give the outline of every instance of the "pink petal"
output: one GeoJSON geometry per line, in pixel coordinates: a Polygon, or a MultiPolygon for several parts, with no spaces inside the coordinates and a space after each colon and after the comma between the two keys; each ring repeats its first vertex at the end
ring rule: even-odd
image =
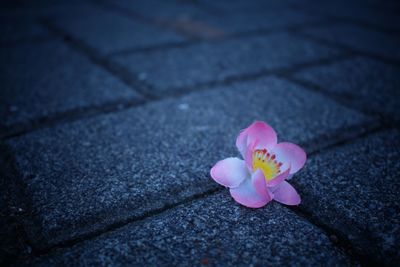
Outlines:
{"type": "Polygon", "coordinates": [[[251,173],[253,170],[253,154],[255,145],[248,144],[247,148],[245,152],[245,155],[243,156],[247,167],[251,173]]]}
{"type": "Polygon", "coordinates": [[[296,173],[299,170],[304,166],[307,157],[306,154],[303,149],[296,145],[291,143],[283,142],[278,144],[273,148],[273,153],[275,153],[278,160],[285,163],[289,163],[290,165],[290,174],[296,173]]]}
{"type": "Polygon", "coordinates": [[[301,200],[301,199],[299,195],[296,191],[288,182],[284,181],[273,191],[274,196],[274,200],[287,205],[296,205],[300,204],[301,200]]]}
{"type": "Polygon", "coordinates": [[[268,203],[271,199],[271,198],[267,192],[268,191],[265,191],[266,193],[262,195],[257,192],[253,185],[252,179],[246,179],[239,187],[233,188],[230,189],[231,196],[235,199],[235,201],[247,207],[254,208],[258,208],[262,207],[268,203]]]}
{"type": "Polygon", "coordinates": [[[266,183],[266,186],[269,187],[274,187],[281,183],[282,182],[287,178],[289,177],[290,173],[290,167],[285,170],[287,171],[285,171],[280,174],[276,176],[271,180],[266,183]]]}
{"type": "Polygon", "coordinates": [[[254,146],[265,148],[271,148],[277,144],[277,137],[276,133],[273,128],[264,122],[260,121],[256,121],[247,128],[242,130],[236,140],[236,145],[244,159],[248,153],[245,152],[249,147],[254,148],[254,146]]]}
{"type": "Polygon", "coordinates": [[[244,161],[238,158],[230,157],[232,158],[227,158],[218,162],[214,166],[210,171],[211,177],[218,183],[224,186],[229,187],[236,187],[240,185],[244,179],[250,175],[247,169],[244,161]]]}
{"type": "Polygon", "coordinates": [[[253,173],[251,178],[252,180],[252,184],[255,189],[259,195],[267,197],[266,195],[268,194],[267,189],[267,185],[263,172],[259,169],[258,169],[254,172],[253,173]]]}
{"type": "Polygon", "coordinates": [[[245,159],[248,145],[247,142],[247,137],[248,137],[245,129],[243,130],[242,130],[236,140],[236,146],[239,151],[244,159],[245,159]]]}

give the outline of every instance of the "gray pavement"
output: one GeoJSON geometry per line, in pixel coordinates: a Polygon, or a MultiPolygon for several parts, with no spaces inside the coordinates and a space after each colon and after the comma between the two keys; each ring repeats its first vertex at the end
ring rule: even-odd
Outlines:
{"type": "Polygon", "coordinates": [[[261,1],[229,1],[131,0],[37,1],[6,1],[0,7],[0,84],[0,265],[27,266],[263,266],[268,265],[321,266],[397,265],[400,261],[400,203],[399,84],[400,71],[398,18],[400,5],[391,1],[261,1]],[[209,170],[220,159],[239,155],[234,145],[237,134],[255,120],[264,120],[276,129],[280,140],[300,144],[309,156],[304,168],[290,180],[302,198],[302,203],[296,207],[288,207],[274,202],[260,209],[248,209],[234,202],[227,191],[210,179],[209,170]]]}

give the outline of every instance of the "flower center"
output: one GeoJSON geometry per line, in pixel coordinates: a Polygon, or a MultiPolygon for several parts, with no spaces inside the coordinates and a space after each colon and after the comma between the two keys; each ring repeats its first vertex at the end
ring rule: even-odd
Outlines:
{"type": "Polygon", "coordinates": [[[264,176],[267,181],[272,180],[275,176],[281,172],[280,168],[282,165],[282,163],[277,161],[276,158],[275,154],[269,153],[267,149],[258,149],[253,152],[253,171],[255,171],[259,169],[263,172],[264,176]]]}

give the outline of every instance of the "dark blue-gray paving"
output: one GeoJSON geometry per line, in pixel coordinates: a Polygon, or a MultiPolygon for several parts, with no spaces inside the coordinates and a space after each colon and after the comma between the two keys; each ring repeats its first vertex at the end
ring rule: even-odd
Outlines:
{"type": "Polygon", "coordinates": [[[354,57],[327,65],[309,68],[304,69],[294,75],[295,78],[318,86],[320,90],[335,94],[341,97],[345,102],[354,107],[357,107],[367,112],[371,112],[380,114],[390,117],[395,120],[400,120],[399,100],[400,98],[400,68],[395,66],[382,63],[378,61],[362,57],[354,57]]]}
{"type": "MultiPolygon", "coordinates": [[[[62,3],[54,1],[50,3],[43,3],[43,1],[34,1],[34,3],[30,8],[24,4],[24,7],[12,6],[7,6],[0,9],[0,15],[5,19],[12,20],[25,21],[25,25],[29,26],[28,22],[41,24],[42,19],[53,19],[68,18],[85,15],[90,16],[94,15],[104,9],[96,5],[90,4],[90,1],[86,2],[83,1],[75,2],[62,3]]],[[[26,4],[30,1],[25,1],[26,4]]]]}
{"type": "Polygon", "coordinates": [[[252,210],[235,204],[227,191],[222,192],[177,208],[173,209],[147,220],[132,224],[70,248],[39,259],[29,264],[36,266],[63,265],[86,266],[126,266],[138,266],[142,264],[162,266],[200,266],[208,265],[212,266],[265,265],[285,265],[306,266],[320,265],[322,261],[326,266],[349,266],[353,263],[334,246],[324,232],[279,204],[273,203],[262,209],[252,210]]]}
{"type": "Polygon", "coordinates": [[[250,37],[244,38],[212,43],[203,43],[183,48],[174,48],[144,53],[124,54],[114,58],[116,62],[124,66],[140,79],[154,87],[153,93],[160,95],[171,93],[172,88],[180,88],[213,81],[222,81],[239,75],[253,75],[265,71],[292,67],[294,65],[332,57],[339,55],[341,51],[307,41],[284,33],[265,36],[250,37]]]}
{"type": "Polygon", "coordinates": [[[302,30],[302,33],[326,41],[345,46],[358,51],[369,53],[386,58],[390,60],[400,60],[400,53],[398,48],[400,44],[400,39],[398,35],[384,33],[376,30],[353,25],[349,23],[339,23],[328,26],[318,26],[309,28],[302,30]]]}
{"type": "Polygon", "coordinates": [[[218,1],[208,0],[204,0],[203,3],[205,3],[208,8],[217,9],[215,10],[221,11],[225,13],[238,14],[247,14],[252,15],[261,11],[275,10],[280,9],[285,10],[290,9],[291,6],[298,1],[292,0],[283,0],[275,1],[277,0],[269,1],[260,0],[246,1],[238,1],[222,0],[218,1]]]}
{"type": "MultiPolygon", "coordinates": [[[[309,23],[314,23],[318,21],[322,21],[323,17],[316,15],[312,15],[296,10],[290,9],[286,3],[284,8],[266,4],[270,8],[260,8],[260,2],[257,6],[251,3],[239,6],[242,8],[241,13],[236,10],[220,10],[218,3],[198,3],[196,6],[189,2],[184,5],[176,5],[173,1],[157,3],[159,9],[155,10],[153,6],[157,4],[153,1],[149,1],[144,4],[140,1],[116,2],[115,4],[119,7],[138,13],[145,17],[153,19],[160,22],[169,23],[180,29],[185,27],[188,33],[198,37],[209,37],[200,35],[206,30],[212,31],[217,36],[223,36],[231,34],[244,33],[251,31],[283,29],[287,27],[302,25],[309,23]],[[197,24],[203,31],[194,28],[197,24]],[[248,12],[243,12],[244,8],[248,12]],[[252,19],[248,19],[250,14],[252,19]]],[[[236,7],[233,3],[232,7],[236,7]]]]}
{"type": "Polygon", "coordinates": [[[148,18],[152,19],[159,22],[164,22],[178,20],[183,19],[205,17],[209,13],[194,2],[190,1],[186,1],[172,0],[168,1],[152,0],[143,1],[139,0],[127,0],[121,1],[105,0],[105,2],[113,7],[117,7],[121,10],[126,10],[129,12],[148,18]]]}
{"type": "Polygon", "coordinates": [[[399,262],[400,258],[399,248],[400,244],[400,165],[399,161],[400,153],[400,134],[396,130],[373,135],[350,144],[327,151],[309,160],[302,175],[292,181],[302,194],[303,202],[301,207],[314,217],[350,240],[354,248],[366,256],[375,259],[375,262],[383,262],[389,266],[399,262]]]}
{"type": "MultiPolygon", "coordinates": [[[[279,79],[271,78],[245,83],[240,83],[176,99],[157,102],[122,112],[88,119],[35,132],[9,142],[16,156],[18,168],[28,189],[34,210],[33,226],[27,227],[29,237],[36,247],[45,247],[101,229],[116,222],[173,204],[191,196],[216,188],[216,184],[209,181],[209,169],[218,159],[237,155],[234,140],[240,129],[257,119],[265,120],[276,128],[282,139],[305,145],[308,152],[348,137],[349,133],[358,134],[374,125],[374,120],[337,104],[316,94],[279,79]]],[[[33,224],[30,218],[27,223],[33,224]]]]}
{"type": "MultiPolygon", "coordinates": [[[[305,5],[293,2],[293,5],[300,7],[310,13],[338,18],[342,18],[348,21],[352,21],[357,24],[365,25],[369,27],[380,28],[384,30],[400,30],[400,18],[395,11],[395,2],[387,1],[385,7],[384,3],[374,4],[373,1],[360,1],[357,3],[353,3],[346,1],[342,1],[341,3],[324,1],[318,4],[319,5],[311,4],[305,5]],[[393,3],[393,7],[389,5],[393,3]]],[[[398,2],[397,7],[398,9],[398,2]]]]}
{"type": "Polygon", "coordinates": [[[115,77],[111,75],[100,67],[93,64],[85,57],[58,40],[33,43],[23,43],[10,47],[2,48],[0,52],[0,77],[2,89],[0,93],[1,108],[0,113],[1,127],[7,127],[17,123],[22,123],[39,118],[50,117],[62,112],[118,101],[135,101],[140,99],[139,94],[115,77]]]}
{"type": "Polygon", "coordinates": [[[72,37],[78,39],[87,46],[93,48],[99,53],[104,54],[129,49],[140,48],[157,45],[183,42],[185,38],[175,33],[141,21],[130,17],[125,16],[109,11],[96,11],[95,15],[89,16],[85,14],[66,19],[55,20],[55,25],[72,37]]]}
{"type": "MultiPolygon", "coordinates": [[[[274,9],[270,10],[261,10],[258,12],[251,13],[252,20],[249,20],[249,15],[245,13],[216,15],[204,18],[204,23],[218,30],[223,34],[231,34],[255,31],[268,30],[276,30],[319,22],[323,21],[323,17],[309,15],[295,10],[285,9],[274,9]]],[[[199,21],[202,21],[200,17],[199,21]]]]}
{"type": "Polygon", "coordinates": [[[0,18],[0,45],[6,43],[11,43],[22,40],[30,38],[43,38],[48,36],[47,30],[34,21],[29,20],[4,18],[0,18]]]}
{"type": "Polygon", "coordinates": [[[399,4],[394,1],[362,0],[315,1],[311,0],[229,1],[133,0],[7,1],[0,3],[0,136],[0,265],[115,265],[119,266],[142,265],[329,265],[395,265],[400,261],[399,174],[399,40],[399,4]],[[226,157],[238,155],[234,142],[239,131],[255,120],[263,120],[275,127],[281,141],[294,142],[304,147],[309,156],[304,169],[290,181],[302,197],[302,205],[289,208],[274,202],[258,210],[243,208],[231,198],[228,191],[210,178],[209,171],[215,162],[226,157]]]}

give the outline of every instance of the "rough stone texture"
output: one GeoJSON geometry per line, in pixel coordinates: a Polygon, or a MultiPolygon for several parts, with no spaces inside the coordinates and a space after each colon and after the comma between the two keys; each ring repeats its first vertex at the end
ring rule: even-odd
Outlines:
{"type": "Polygon", "coordinates": [[[342,24],[336,24],[332,26],[326,26],[314,27],[303,30],[303,33],[334,43],[346,46],[359,51],[375,54],[393,60],[400,60],[400,52],[398,48],[400,43],[400,38],[395,35],[391,35],[368,29],[366,29],[348,24],[340,23],[342,24]]]}
{"type": "Polygon", "coordinates": [[[115,57],[116,62],[123,65],[143,80],[156,88],[154,93],[159,94],[170,93],[171,88],[190,86],[199,83],[224,80],[230,77],[241,75],[247,75],[280,68],[287,68],[297,64],[313,61],[338,55],[339,51],[319,45],[285,34],[275,34],[264,37],[248,37],[244,40],[238,39],[214,43],[204,43],[184,48],[176,48],[142,54],[135,54],[123,55],[115,57]]]}
{"type": "Polygon", "coordinates": [[[282,139],[302,144],[310,151],[346,137],[351,133],[363,131],[363,125],[373,126],[373,121],[367,117],[338,105],[331,101],[292,84],[275,78],[268,78],[194,94],[184,97],[157,102],[118,113],[105,115],[38,131],[8,142],[16,156],[17,165],[32,199],[34,219],[26,221],[29,238],[39,248],[101,229],[108,225],[137,216],[141,216],[146,212],[164,207],[200,193],[217,188],[217,184],[209,180],[209,170],[215,162],[225,157],[238,155],[234,143],[239,130],[247,126],[255,119],[268,121],[277,131],[282,139]]]}
{"type": "MultiPolygon", "coordinates": [[[[10,197],[7,191],[8,188],[7,179],[5,179],[5,175],[1,171],[0,180],[0,241],[0,265],[4,266],[8,262],[10,257],[18,252],[17,231],[15,224],[10,215],[10,208],[9,199],[10,197]]],[[[0,160],[0,171],[4,168],[3,164],[0,160]]]]}
{"type": "Polygon", "coordinates": [[[33,44],[20,44],[16,46],[3,48],[0,52],[0,77],[2,90],[0,92],[0,125],[4,127],[34,119],[50,116],[73,109],[77,109],[123,99],[125,101],[139,99],[139,95],[121,82],[97,66],[93,65],[88,59],[69,48],[58,40],[33,44]]]}
{"type": "Polygon", "coordinates": [[[371,131],[385,132],[390,127],[397,127],[398,72],[400,4],[395,1],[365,0],[251,0],[144,0],[6,0],[0,2],[0,160],[0,197],[0,267],[8,264],[141,266],[166,265],[262,266],[269,265],[398,265],[399,257],[399,134],[395,131],[370,136],[371,131]],[[290,208],[274,203],[258,210],[246,209],[234,202],[227,191],[210,179],[209,170],[217,160],[238,155],[234,142],[239,131],[255,120],[265,120],[275,128],[281,140],[297,143],[305,148],[310,159],[305,168],[291,180],[304,200],[299,207],[290,208]],[[135,91],[137,86],[150,102],[145,104],[135,91]],[[338,250],[355,260],[350,263],[338,250]],[[281,79],[260,77],[277,74],[281,79]],[[120,79],[136,86],[128,87],[120,79]],[[283,81],[285,77],[298,83],[283,81]]]}
{"type": "Polygon", "coordinates": [[[78,39],[98,52],[104,54],[127,49],[140,48],[168,43],[180,43],[185,39],[172,32],[167,31],[131,18],[110,12],[98,12],[98,14],[93,16],[83,16],[66,19],[57,20],[56,25],[71,36],[78,39]]]}
{"type": "Polygon", "coordinates": [[[195,201],[186,206],[173,209],[144,221],[129,225],[115,231],[65,250],[61,250],[53,255],[37,260],[33,266],[63,265],[86,266],[130,265],[139,266],[143,264],[162,266],[199,266],[203,265],[218,266],[248,266],[283,265],[308,266],[318,265],[322,262],[327,266],[339,265],[343,266],[351,264],[331,243],[329,239],[322,231],[296,215],[279,204],[273,203],[261,209],[252,210],[237,205],[226,191],[201,200],[195,201]]]}
{"type": "Polygon", "coordinates": [[[21,188],[17,188],[15,181],[11,179],[12,175],[11,176],[12,171],[10,169],[9,159],[4,155],[5,147],[1,142],[0,147],[1,154],[0,155],[0,241],[0,266],[7,266],[18,258],[22,258],[22,255],[27,255],[28,251],[28,247],[23,240],[23,232],[21,228],[21,220],[18,218],[28,210],[21,202],[19,198],[21,195],[21,188]]]}
{"type": "Polygon", "coordinates": [[[309,160],[303,173],[293,180],[294,184],[302,194],[303,201],[301,207],[306,210],[317,219],[348,238],[355,249],[366,256],[389,265],[396,265],[400,259],[400,253],[398,249],[400,245],[400,183],[399,179],[400,173],[399,159],[400,155],[400,134],[394,130],[384,133],[376,134],[347,145],[327,151],[314,157],[309,160]]]}
{"type": "Polygon", "coordinates": [[[360,57],[350,59],[324,66],[320,66],[302,70],[294,75],[295,78],[309,82],[328,92],[342,96],[345,101],[363,110],[381,114],[395,119],[400,121],[400,112],[399,108],[400,100],[400,68],[385,64],[379,62],[371,59],[360,57]]]}

